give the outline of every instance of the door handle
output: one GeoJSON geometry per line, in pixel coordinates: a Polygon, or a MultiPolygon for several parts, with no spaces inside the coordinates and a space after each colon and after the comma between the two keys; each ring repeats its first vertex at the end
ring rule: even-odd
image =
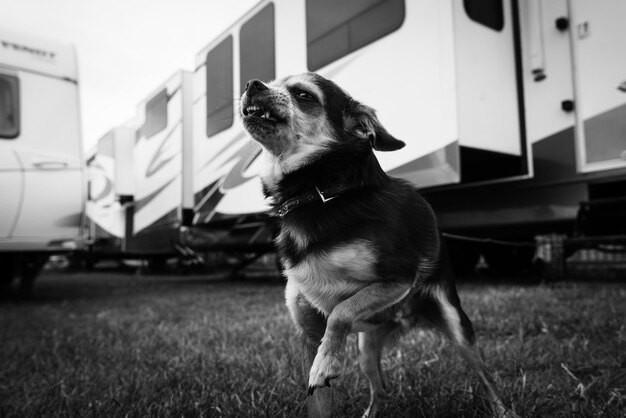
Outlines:
{"type": "Polygon", "coordinates": [[[58,170],[63,169],[68,167],[68,163],[60,161],[39,161],[41,162],[37,162],[33,163],[33,166],[38,169],[43,170],[58,170]]]}
{"type": "Polygon", "coordinates": [[[555,25],[558,30],[562,32],[563,32],[569,29],[569,19],[566,17],[559,17],[559,18],[555,20],[555,25]]]}
{"type": "Polygon", "coordinates": [[[563,111],[567,112],[571,112],[575,110],[575,102],[572,100],[563,100],[561,103],[561,107],[563,111]]]}

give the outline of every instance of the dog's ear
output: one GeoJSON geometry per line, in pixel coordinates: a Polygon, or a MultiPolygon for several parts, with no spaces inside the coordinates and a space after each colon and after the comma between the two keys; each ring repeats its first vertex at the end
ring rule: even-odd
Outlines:
{"type": "Polygon", "coordinates": [[[344,126],[346,130],[355,136],[369,141],[374,149],[380,151],[393,151],[403,148],[406,144],[402,141],[397,139],[387,132],[378,119],[373,109],[358,102],[352,99],[349,102],[344,112],[344,126]]]}

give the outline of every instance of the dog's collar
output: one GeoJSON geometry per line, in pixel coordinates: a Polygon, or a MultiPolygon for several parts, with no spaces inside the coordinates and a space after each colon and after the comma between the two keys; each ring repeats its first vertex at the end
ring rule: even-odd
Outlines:
{"type": "Polygon", "coordinates": [[[281,204],[274,210],[273,214],[281,218],[285,216],[292,211],[302,206],[317,202],[326,203],[338,197],[344,193],[362,186],[360,183],[347,183],[339,184],[324,188],[322,188],[315,186],[313,191],[306,192],[288,200],[281,204]]]}

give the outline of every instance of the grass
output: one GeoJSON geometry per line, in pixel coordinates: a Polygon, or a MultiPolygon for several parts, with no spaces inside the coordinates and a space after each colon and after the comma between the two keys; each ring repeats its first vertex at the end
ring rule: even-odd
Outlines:
{"type": "MultiPolygon", "coordinates": [[[[0,298],[0,417],[288,417],[304,415],[305,379],[299,367],[300,351],[284,304],[282,286],[276,283],[242,282],[214,282],[198,277],[135,276],[109,273],[73,274],[46,272],[36,285],[33,299],[23,302],[6,295],[0,298]]],[[[566,283],[554,286],[488,285],[462,283],[459,287],[464,306],[475,325],[482,348],[506,401],[523,417],[624,417],[626,413],[626,286],[619,283],[566,283]]],[[[383,361],[389,392],[382,405],[383,417],[479,417],[487,415],[478,380],[468,371],[446,340],[431,332],[415,330],[402,338],[398,346],[386,351],[383,361]]],[[[357,366],[355,340],[351,336],[344,374],[336,381],[335,410],[338,417],[359,417],[367,405],[368,387],[357,366]]]]}

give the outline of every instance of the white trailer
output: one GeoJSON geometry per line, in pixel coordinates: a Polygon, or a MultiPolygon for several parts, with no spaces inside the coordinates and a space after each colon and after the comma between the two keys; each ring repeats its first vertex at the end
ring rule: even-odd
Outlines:
{"type": "MultiPolygon", "coordinates": [[[[149,108],[164,109],[165,97],[172,97],[178,87],[162,86],[139,108],[135,158],[136,183],[131,230],[134,237],[143,234],[157,247],[163,248],[174,240],[173,227],[183,225],[182,243],[197,248],[228,248],[261,252],[268,250],[272,229],[258,176],[260,148],[243,130],[238,110],[239,99],[248,79],[269,80],[312,70],[336,81],[356,98],[374,107],[387,129],[408,144],[401,152],[378,154],[387,172],[414,182],[435,207],[443,231],[490,237],[532,239],[535,234],[573,231],[581,202],[610,200],[622,211],[626,194],[626,56],[621,52],[626,34],[619,17],[626,16],[626,3],[620,0],[603,0],[601,4],[590,0],[417,0],[263,0],[197,54],[195,72],[188,74],[184,104],[167,105],[174,119],[150,119],[149,108]],[[182,118],[186,134],[181,143],[174,124],[182,118]],[[162,168],[162,175],[150,177],[151,166],[162,168]],[[153,139],[146,132],[160,129],[153,139]],[[143,202],[153,202],[149,211],[143,202]]],[[[623,217],[613,217],[615,231],[626,233],[623,217]]]]}
{"type": "Polygon", "coordinates": [[[226,219],[237,219],[266,211],[257,175],[258,148],[243,131],[237,108],[245,83],[252,78],[266,80],[312,70],[332,79],[358,99],[373,106],[387,129],[408,144],[401,152],[379,154],[383,166],[390,174],[407,178],[420,187],[435,206],[443,230],[490,236],[532,238],[533,234],[572,230],[582,201],[600,198],[625,199],[626,187],[626,56],[622,53],[626,30],[620,19],[626,15],[626,3],[619,0],[527,0],[428,0],[416,1],[394,0],[349,1],[315,0],[263,0],[197,54],[193,88],[193,156],[194,225],[204,226],[226,219]]]}
{"type": "MultiPolygon", "coordinates": [[[[626,40],[626,28],[621,22],[626,13],[626,3],[618,0],[595,2],[591,0],[502,0],[489,2],[490,7],[469,1],[456,3],[455,16],[458,46],[474,56],[471,89],[491,81],[498,58],[508,49],[516,84],[515,93],[506,97],[517,102],[519,136],[528,157],[527,174],[503,181],[480,181],[488,174],[520,166],[508,153],[490,161],[484,160],[472,149],[461,149],[461,184],[428,189],[423,192],[438,212],[441,225],[445,230],[468,235],[532,241],[534,235],[553,233],[572,235],[622,235],[622,244],[626,243],[626,184],[626,57],[622,52],[626,40]],[[498,52],[495,41],[509,37],[496,57],[490,51],[498,52]],[[488,40],[475,37],[470,30],[470,26],[488,40]]],[[[482,87],[470,95],[475,104],[459,108],[460,120],[476,118],[475,124],[499,122],[501,115],[498,104],[485,107],[484,103],[498,97],[498,90],[486,95],[482,87]]],[[[526,251],[521,258],[493,247],[483,251],[489,265],[511,265],[516,261],[529,262],[533,251],[526,251]]],[[[461,71],[457,72],[459,104],[463,103],[465,81],[461,71]]],[[[476,248],[463,247],[471,265],[478,255],[476,248]]],[[[494,139],[500,136],[486,134],[494,139]]],[[[508,121],[506,126],[516,127],[508,121]]]]}
{"type": "Polygon", "coordinates": [[[182,162],[183,142],[190,143],[191,123],[189,118],[191,114],[191,74],[180,70],[159,86],[144,100],[138,104],[136,115],[123,126],[115,128],[100,139],[97,149],[87,163],[90,170],[90,194],[87,210],[92,240],[91,250],[95,257],[109,255],[124,257],[161,255],[174,252],[174,245],[178,240],[179,229],[184,222],[183,193],[183,166],[182,162]]]}
{"type": "Polygon", "coordinates": [[[266,211],[256,171],[259,147],[250,141],[241,124],[238,113],[238,100],[247,81],[252,78],[267,80],[305,71],[316,71],[334,80],[358,99],[375,107],[381,120],[395,136],[406,139],[407,145],[403,152],[379,155],[386,170],[401,170],[402,174],[426,186],[459,181],[458,141],[452,17],[452,3],[437,1],[407,2],[395,0],[347,2],[263,1],[197,55],[194,77],[194,190],[196,194],[195,221],[201,224],[225,216],[266,211]],[[347,39],[333,39],[334,34],[341,36],[347,22],[351,22],[355,45],[349,45],[347,39]],[[408,45],[416,53],[406,53],[408,45]],[[414,123],[418,115],[421,123],[414,123]]]}
{"type": "Polygon", "coordinates": [[[38,271],[50,254],[74,249],[80,241],[79,234],[86,192],[80,126],[78,74],[75,49],[72,45],[39,38],[0,29],[0,197],[0,275],[2,283],[10,283],[15,275],[22,276],[22,289],[28,291],[38,271]]]}
{"type": "Polygon", "coordinates": [[[87,169],[88,197],[86,205],[87,230],[85,234],[91,250],[106,251],[113,251],[124,250],[126,246],[126,205],[133,200],[135,185],[133,174],[133,149],[135,141],[135,130],[128,126],[121,126],[112,129],[99,139],[94,149],[87,153],[87,169]]]}

